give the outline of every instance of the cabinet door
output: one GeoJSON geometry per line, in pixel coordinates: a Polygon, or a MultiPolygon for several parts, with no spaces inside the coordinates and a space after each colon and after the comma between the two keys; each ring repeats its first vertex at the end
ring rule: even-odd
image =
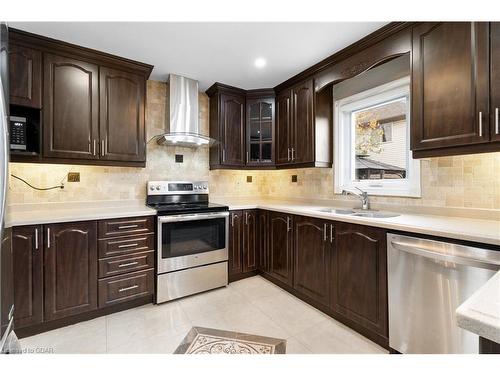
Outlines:
{"type": "Polygon", "coordinates": [[[385,230],[381,229],[345,223],[336,223],[333,259],[332,298],[332,309],[336,312],[372,331],[387,338],[387,279],[386,236],[385,230]]]}
{"type": "Polygon", "coordinates": [[[41,72],[42,64],[40,51],[10,43],[9,48],[9,80],[10,104],[37,108],[41,108],[41,92],[42,84],[41,79],[42,75],[41,72]]]}
{"type": "Polygon", "coordinates": [[[434,149],[485,142],[489,141],[488,92],[488,23],[443,22],[441,23],[424,23],[413,28],[412,85],[411,149],[416,150],[434,149]]]}
{"type": "Polygon", "coordinates": [[[222,130],[222,142],[221,149],[222,165],[241,166],[245,165],[245,138],[244,134],[245,130],[245,97],[231,94],[221,94],[220,97],[221,102],[220,113],[221,117],[220,118],[222,130]]]}
{"type": "Polygon", "coordinates": [[[244,222],[243,239],[243,249],[242,253],[243,259],[242,266],[243,272],[247,272],[256,270],[258,266],[258,254],[257,219],[257,210],[244,210],[243,213],[244,222]]]}
{"type": "Polygon", "coordinates": [[[314,126],[313,109],[314,95],[313,80],[308,80],[301,84],[296,86],[292,90],[292,103],[293,113],[292,118],[293,128],[293,134],[292,159],[293,163],[301,163],[314,162],[314,126]]]}
{"type": "Polygon", "coordinates": [[[13,263],[15,277],[14,280],[14,292],[15,308],[14,319],[15,328],[20,328],[43,322],[43,259],[42,226],[23,226],[21,227],[14,227],[12,231],[13,263]]]}
{"type": "Polygon", "coordinates": [[[490,41],[491,45],[490,49],[491,53],[490,79],[491,99],[491,104],[490,108],[491,114],[491,123],[490,121],[491,137],[491,141],[500,141],[500,22],[492,22],[490,25],[491,28],[490,33],[490,41]]]}
{"type": "Polygon", "coordinates": [[[44,254],[45,320],[48,321],[97,309],[97,223],[94,221],[57,224],[44,226],[44,235],[45,239],[44,254]]]}
{"type": "Polygon", "coordinates": [[[239,274],[243,272],[242,255],[242,248],[243,226],[243,211],[239,210],[230,212],[229,252],[228,261],[229,275],[235,275],[239,274]]]}
{"type": "Polygon", "coordinates": [[[85,159],[97,159],[98,125],[98,112],[99,108],[98,95],[98,66],[70,58],[49,54],[44,54],[44,75],[43,80],[44,84],[43,137],[43,156],[48,157],[85,159]]]}
{"type": "Polygon", "coordinates": [[[292,225],[293,227],[292,217],[289,215],[277,212],[270,212],[269,216],[270,224],[270,235],[269,244],[270,258],[269,273],[278,280],[291,286],[293,285],[293,270],[292,265],[293,247],[292,225]]]}
{"type": "Polygon", "coordinates": [[[100,159],[119,161],[145,161],[145,124],[144,120],[145,92],[145,81],[143,77],[113,69],[101,67],[99,84],[100,90],[100,159]]]}
{"type": "Polygon", "coordinates": [[[294,216],[294,274],[293,283],[295,289],[318,302],[328,306],[330,297],[329,293],[330,279],[330,271],[331,265],[330,261],[333,236],[332,229],[332,223],[324,220],[308,217],[294,216]]]}
{"type": "Polygon", "coordinates": [[[275,130],[276,164],[282,165],[291,163],[291,149],[293,140],[292,125],[291,127],[292,121],[291,94],[290,90],[286,90],[277,96],[276,111],[276,128],[275,130]]]}
{"type": "Polygon", "coordinates": [[[274,112],[275,102],[275,98],[260,98],[256,99],[247,99],[246,143],[246,165],[271,165],[274,159],[273,154],[274,112]]]}
{"type": "Polygon", "coordinates": [[[259,260],[259,269],[264,272],[269,272],[269,223],[268,212],[264,210],[258,210],[258,238],[259,260]]]}

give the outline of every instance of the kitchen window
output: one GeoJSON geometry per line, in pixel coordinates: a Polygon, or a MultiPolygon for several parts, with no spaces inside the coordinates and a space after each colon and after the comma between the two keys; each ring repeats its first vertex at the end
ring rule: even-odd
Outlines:
{"type": "Polygon", "coordinates": [[[400,79],[381,85],[334,102],[335,120],[335,193],[341,193],[343,189],[357,187],[373,195],[421,197],[420,180],[420,162],[411,157],[409,124],[410,118],[410,77],[405,77],[400,79]]]}

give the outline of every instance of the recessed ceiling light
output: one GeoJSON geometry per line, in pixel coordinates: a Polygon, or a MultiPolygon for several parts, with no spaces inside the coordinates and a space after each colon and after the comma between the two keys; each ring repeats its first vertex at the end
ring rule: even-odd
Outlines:
{"type": "Polygon", "coordinates": [[[254,65],[258,68],[262,68],[266,66],[266,60],[264,58],[260,57],[255,60],[254,65]]]}

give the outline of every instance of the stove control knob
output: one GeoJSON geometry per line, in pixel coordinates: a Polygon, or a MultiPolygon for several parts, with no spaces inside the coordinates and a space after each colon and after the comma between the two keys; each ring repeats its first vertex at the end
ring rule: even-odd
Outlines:
{"type": "Polygon", "coordinates": [[[158,190],[160,190],[160,186],[156,186],[156,190],[160,191],[158,190]]]}
{"type": "Polygon", "coordinates": [[[154,191],[152,190],[154,190],[154,186],[150,186],[150,190],[154,191]]]}
{"type": "Polygon", "coordinates": [[[207,190],[208,189],[208,185],[206,184],[204,184],[203,187],[204,190],[207,190]]]}

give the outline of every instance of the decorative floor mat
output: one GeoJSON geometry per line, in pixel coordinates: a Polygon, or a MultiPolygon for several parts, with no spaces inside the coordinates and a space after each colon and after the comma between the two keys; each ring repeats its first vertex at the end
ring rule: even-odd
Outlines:
{"type": "Polygon", "coordinates": [[[286,350],[286,340],[235,332],[199,327],[193,327],[188,333],[182,342],[175,351],[174,354],[285,354],[286,350]]]}

